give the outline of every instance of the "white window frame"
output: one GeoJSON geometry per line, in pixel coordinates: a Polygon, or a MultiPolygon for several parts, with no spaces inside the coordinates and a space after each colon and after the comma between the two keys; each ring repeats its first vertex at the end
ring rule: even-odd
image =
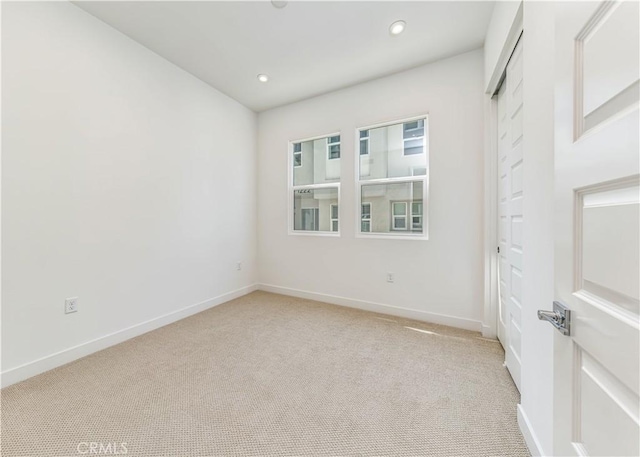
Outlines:
{"type": "Polygon", "coordinates": [[[294,168],[298,168],[302,167],[302,143],[293,143],[292,149],[293,153],[293,166],[294,168]],[[300,144],[301,150],[297,152],[295,152],[295,144],[300,144]],[[295,165],[295,160],[296,156],[299,156],[300,158],[299,162],[301,163],[299,165],[295,165]]]}
{"type": "Polygon", "coordinates": [[[363,202],[360,206],[360,231],[363,233],[371,233],[372,223],[373,218],[372,217],[372,203],[370,202],[363,202]],[[362,217],[362,207],[366,205],[369,207],[369,217],[367,218],[362,217]],[[369,222],[369,231],[366,232],[362,231],[362,223],[364,222],[369,222]]]}
{"type": "MultiPolygon", "coordinates": [[[[355,128],[355,138],[359,139],[360,130],[370,130],[424,119],[424,127],[425,131],[423,145],[423,152],[425,159],[426,174],[416,176],[411,172],[412,176],[395,178],[361,179],[360,174],[360,142],[356,141],[355,154],[356,212],[358,221],[361,221],[362,195],[362,186],[377,184],[405,183],[422,182],[422,201],[423,205],[422,226],[422,233],[414,233],[408,226],[407,230],[392,230],[388,233],[374,232],[361,232],[361,222],[355,225],[355,238],[391,239],[402,240],[429,240],[428,232],[429,224],[428,212],[429,204],[429,177],[430,173],[429,162],[429,145],[428,122],[429,118],[428,113],[411,117],[386,121],[355,128]]],[[[408,223],[413,222],[408,215],[408,223]]],[[[373,204],[371,210],[373,211],[373,204]]]]}
{"type": "Polygon", "coordinates": [[[296,236],[310,236],[333,237],[340,237],[340,223],[338,223],[338,232],[330,231],[316,231],[294,230],[294,205],[295,191],[304,189],[313,190],[327,188],[333,188],[337,189],[337,205],[340,206],[341,198],[341,181],[329,183],[302,185],[294,186],[293,181],[294,176],[293,143],[301,143],[323,139],[334,136],[341,136],[341,132],[334,132],[332,133],[319,135],[302,139],[290,140],[288,144],[287,164],[288,186],[288,194],[287,198],[288,204],[288,216],[287,220],[288,234],[296,236]]]}
{"type": "Polygon", "coordinates": [[[329,215],[330,227],[330,231],[334,232],[338,232],[340,227],[339,216],[339,205],[335,203],[329,205],[329,215]],[[333,208],[335,207],[337,211],[337,217],[333,219],[333,208]],[[337,224],[338,229],[337,230],[333,230],[333,223],[336,222],[337,224]]]}
{"type": "Polygon", "coordinates": [[[331,135],[340,137],[340,140],[337,142],[331,142],[329,141],[331,137],[327,137],[327,160],[339,160],[341,157],[341,137],[338,133],[338,135],[331,135]],[[333,145],[338,145],[339,147],[339,155],[340,156],[331,158],[331,146],[335,146],[333,145]]]}

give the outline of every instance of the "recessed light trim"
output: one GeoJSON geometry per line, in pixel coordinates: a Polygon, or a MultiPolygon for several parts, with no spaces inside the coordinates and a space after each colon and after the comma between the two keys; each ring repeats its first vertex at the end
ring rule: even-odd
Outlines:
{"type": "Polygon", "coordinates": [[[396,36],[400,34],[405,30],[406,26],[406,22],[402,20],[399,20],[392,23],[389,28],[389,31],[391,35],[396,36]]]}
{"type": "Polygon", "coordinates": [[[269,79],[268,75],[264,74],[258,74],[257,77],[258,81],[265,83],[269,81],[269,79]]]}
{"type": "Polygon", "coordinates": [[[281,9],[287,6],[288,2],[289,1],[285,1],[271,0],[272,5],[276,8],[279,9],[281,9]]]}

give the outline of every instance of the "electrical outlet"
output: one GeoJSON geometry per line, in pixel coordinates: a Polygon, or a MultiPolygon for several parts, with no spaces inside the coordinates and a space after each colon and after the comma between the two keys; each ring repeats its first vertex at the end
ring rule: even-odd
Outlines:
{"type": "Polygon", "coordinates": [[[395,278],[395,277],[394,273],[388,272],[387,275],[387,282],[392,283],[394,282],[395,278]]]}
{"type": "Polygon", "coordinates": [[[236,268],[238,271],[242,270],[242,262],[237,262],[236,268]]]}
{"type": "Polygon", "coordinates": [[[71,298],[67,298],[65,301],[65,314],[74,313],[78,311],[78,297],[73,297],[71,298]]]}

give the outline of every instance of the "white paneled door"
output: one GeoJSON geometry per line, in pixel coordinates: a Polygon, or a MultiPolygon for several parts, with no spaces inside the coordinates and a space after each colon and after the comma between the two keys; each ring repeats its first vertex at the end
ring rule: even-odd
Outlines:
{"type": "Polygon", "coordinates": [[[520,390],[521,324],[522,245],[523,153],[522,145],[523,137],[523,106],[522,91],[523,85],[522,38],[508,63],[506,70],[506,78],[498,94],[498,190],[499,304],[498,336],[505,349],[507,367],[516,385],[520,390]]]}
{"type": "Polygon", "coordinates": [[[639,118],[638,111],[639,77],[639,5],[637,1],[612,2],[559,2],[556,7],[555,181],[555,298],[571,310],[570,335],[554,332],[554,455],[640,456],[639,365],[640,324],[639,263],[639,118]]]}

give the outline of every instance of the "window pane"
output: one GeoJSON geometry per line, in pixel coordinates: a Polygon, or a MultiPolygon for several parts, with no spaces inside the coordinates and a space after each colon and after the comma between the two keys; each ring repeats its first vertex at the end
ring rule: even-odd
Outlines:
{"type": "Polygon", "coordinates": [[[420,215],[424,212],[423,193],[424,187],[422,181],[381,184],[362,184],[361,189],[361,201],[367,201],[367,209],[363,203],[362,212],[363,218],[366,210],[371,220],[369,231],[373,233],[396,233],[400,230],[404,233],[422,234],[424,229],[421,216],[421,221],[414,225],[413,215],[409,214],[411,210],[420,208],[420,215]]]}
{"type": "Polygon", "coordinates": [[[334,145],[330,145],[329,148],[329,159],[336,159],[340,158],[340,146],[341,145],[338,144],[334,145]]]}
{"type": "Polygon", "coordinates": [[[361,140],[360,141],[360,155],[365,155],[369,153],[369,146],[368,139],[363,139],[361,140]]]}
{"type": "MultiPolygon", "coordinates": [[[[333,145],[337,148],[337,157],[331,160],[328,157],[328,137],[302,142],[300,143],[294,143],[294,151],[297,144],[300,144],[299,160],[294,156],[293,185],[295,186],[339,182],[341,170],[340,167],[340,144],[333,145]]],[[[333,138],[339,138],[339,136],[333,138]]]]}
{"type": "Polygon", "coordinates": [[[406,218],[402,217],[394,217],[394,229],[405,229],[406,227],[406,218]]]}
{"type": "Polygon", "coordinates": [[[412,204],[412,215],[422,215],[422,203],[418,202],[412,204]]]}
{"type": "Polygon", "coordinates": [[[420,137],[424,136],[424,120],[414,121],[415,122],[405,123],[403,126],[403,136],[405,139],[410,138],[420,137]]]}
{"type": "MultiPolygon", "coordinates": [[[[421,137],[428,133],[427,122],[420,120],[405,124],[401,123],[390,125],[368,130],[368,154],[361,154],[359,161],[359,175],[361,180],[403,177],[408,177],[426,174],[427,162],[427,155],[423,153],[425,150],[424,146],[428,145],[427,136],[421,137]],[[415,129],[405,129],[408,124],[417,128],[415,129]],[[405,151],[405,144],[409,148],[405,151]],[[405,140],[405,135],[409,139],[405,140]]],[[[359,131],[361,136],[363,131],[359,131]]]]}
{"type": "Polygon", "coordinates": [[[362,221],[361,224],[361,231],[364,232],[370,232],[371,230],[371,222],[369,221],[362,221]]]}
{"type": "Polygon", "coordinates": [[[394,216],[402,215],[406,215],[406,207],[407,203],[405,202],[395,202],[397,203],[393,203],[393,212],[394,216]]]}
{"type": "Polygon", "coordinates": [[[338,221],[336,220],[332,221],[331,222],[332,228],[331,230],[335,232],[339,231],[338,230],[338,221]]]}
{"type": "Polygon", "coordinates": [[[415,139],[407,140],[404,143],[404,156],[408,155],[421,154],[423,153],[423,138],[419,138],[415,139]]]}
{"type": "Polygon", "coordinates": [[[369,130],[361,130],[360,133],[360,138],[368,138],[369,134],[369,130]]]}
{"type": "Polygon", "coordinates": [[[331,205],[331,218],[334,219],[338,219],[338,213],[339,215],[338,206],[336,205],[331,205]]]}
{"type": "Polygon", "coordinates": [[[331,214],[330,205],[338,205],[338,188],[323,188],[321,189],[299,189],[293,191],[294,204],[293,217],[293,226],[295,231],[331,231],[331,214]]]}
{"type": "Polygon", "coordinates": [[[362,206],[361,215],[362,219],[370,219],[371,215],[371,205],[369,204],[362,204],[362,206]]]}
{"type": "Polygon", "coordinates": [[[300,143],[294,143],[293,146],[293,152],[301,152],[302,148],[302,144],[300,143]]]}

